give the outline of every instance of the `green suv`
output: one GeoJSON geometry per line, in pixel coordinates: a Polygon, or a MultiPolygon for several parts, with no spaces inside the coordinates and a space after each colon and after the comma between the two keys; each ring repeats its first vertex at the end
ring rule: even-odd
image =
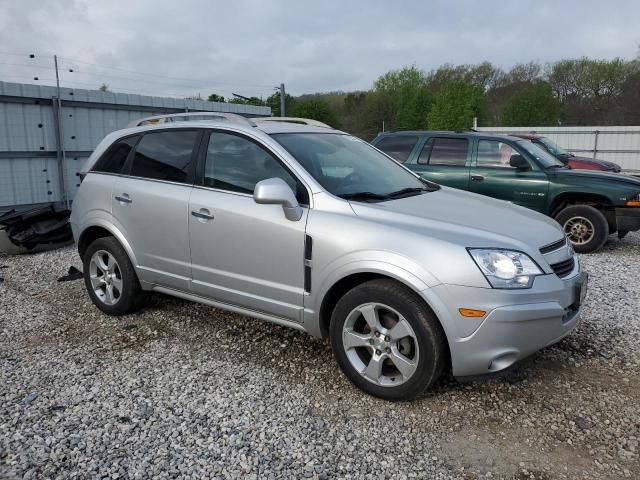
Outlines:
{"type": "Polygon", "coordinates": [[[444,185],[500,199],[538,211],[554,218],[560,223],[576,251],[583,253],[593,252],[603,246],[609,235],[617,232],[621,239],[630,231],[640,230],[640,180],[622,175],[571,169],[535,144],[516,137],[475,132],[448,132],[402,131],[381,133],[371,143],[379,149],[428,180],[444,185]]]}

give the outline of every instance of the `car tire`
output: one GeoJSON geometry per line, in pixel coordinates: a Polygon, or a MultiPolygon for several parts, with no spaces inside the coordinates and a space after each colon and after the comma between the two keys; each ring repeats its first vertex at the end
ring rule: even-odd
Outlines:
{"type": "Polygon", "coordinates": [[[92,242],[86,250],[83,259],[83,276],[87,290],[93,302],[100,310],[109,315],[120,316],[135,312],[142,307],[146,299],[146,293],[142,290],[135,270],[126,252],[119,242],[113,237],[103,237],[92,242]]]}
{"type": "Polygon", "coordinates": [[[337,303],[332,314],[330,326],[330,338],[334,354],[341,369],[353,384],[371,395],[389,400],[409,400],[429,389],[442,373],[448,357],[445,335],[436,317],[424,301],[415,292],[393,280],[379,279],[366,282],[347,292],[337,303]]]}
{"type": "Polygon", "coordinates": [[[606,242],[610,231],[610,227],[605,216],[600,210],[588,205],[573,205],[565,208],[557,214],[555,218],[560,224],[568,239],[577,253],[591,253],[600,249],[606,242]]]}

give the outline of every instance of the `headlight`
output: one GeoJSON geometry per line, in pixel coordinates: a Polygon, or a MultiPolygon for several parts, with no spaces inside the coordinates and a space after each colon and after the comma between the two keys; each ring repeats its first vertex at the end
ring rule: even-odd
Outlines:
{"type": "Polygon", "coordinates": [[[532,286],[535,276],[543,274],[543,272],[533,260],[524,253],[516,251],[499,249],[468,249],[470,254],[493,288],[509,289],[528,288],[532,286]]]}

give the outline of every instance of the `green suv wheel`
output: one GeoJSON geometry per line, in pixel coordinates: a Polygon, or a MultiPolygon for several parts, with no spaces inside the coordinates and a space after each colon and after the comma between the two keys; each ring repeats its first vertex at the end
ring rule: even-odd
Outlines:
{"type": "Polygon", "coordinates": [[[605,244],[609,234],[609,225],[603,213],[594,207],[586,205],[572,205],[559,212],[555,217],[562,227],[568,239],[571,243],[575,251],[579,253],[589,253],[597,251],[605,244]]]}

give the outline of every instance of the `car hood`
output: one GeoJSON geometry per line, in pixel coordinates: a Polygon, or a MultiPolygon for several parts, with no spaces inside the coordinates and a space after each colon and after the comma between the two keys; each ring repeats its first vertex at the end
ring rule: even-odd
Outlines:
{"type": "Polygon", "coordinates": [[[443,186],[440,190],[395,200],[375,203],[350,202],[356,215],[393,226],[468,247],[485,247],[512,248],[537,252],[541,247],[562,239],[563,233],[560,227],[554,220],[532,210],[488,197],[443,186]]]}
{"type": "Polygon", "coordinates": [[[630,176],[601,171],[573,169],[560,168],[558,169],[547,169],[546,172],[549,177],[558,180],[564,180],[573,183],[584,181],[590,181],[605,182],[608,184],[614,184],[626,187],[636,187],[640,192],[640,179],[630,176]]]}
{"type": "Polygon", "coordinates": [[[573,155],[567,158],[568,162],[574,161],[578,161],[584,163],[595,165],[600,165],[604,166],[613,170],[621,170],[621,166],[613,162],[581,156],[573,155]]]}

